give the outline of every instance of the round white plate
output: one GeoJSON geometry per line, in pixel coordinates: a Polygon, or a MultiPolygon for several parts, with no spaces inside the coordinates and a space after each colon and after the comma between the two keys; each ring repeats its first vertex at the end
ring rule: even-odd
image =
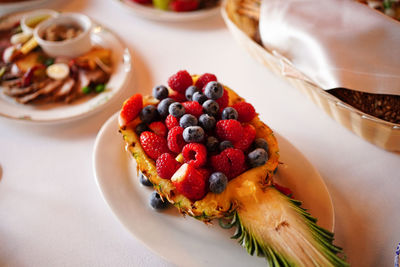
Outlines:
{"type": "Polygon", "coordinates": [[[4,3],[0,3],[0,16],[5,15],[5,14],[27,9],[34,8],[38,6],[42,6],[48,2],[52,1],[50,0],[31,0],[27,1],[14,2],[4,3]]]}
{"type": "Polygon", "coordinates": [[[131,69],[131,56],[127,47],[121,42],[117,36],[107,29],[101,26],[94,26],[91,37],[93,43],[100,46],[112,49],[113,72],[106,86],[106,90],[94,96],[83,97],[69,104],[61,102],[42,105],[25,105],[18,103],[12,98],[7,96],[0,92],[0,115],[8,118],[32,122],[47,123],[55,123],[68,121],[84,117],[98,111],[108,103],[112,98],[117,96],[122,91],[127,80],[131,69]]]}
{"type": "Polygon", "coordinates": [[[208,18],[217,14],[219,14],[220,10],[220,6],[218,5],[212,8],[195,11],[187,12],[181,12],[165,11],[154,8],[136,3],[130,0],[113,0],[120,4],[123,8],[128,10],[137,15],[145,18],[158,21],[177,22],[191,21],[203,19],[208,18]]]}
{"type": "MultiPolygon", "coordinates": [[[[220,228],[217,222],[209,226],[188,216],[184,218],[178,212],[176,208],[172,207],[162,212],[156,212],[149,206],[148,202],[152,189],[141,185],[136,174],[136,164],[130,155],[124,150],[125,146],[121,135],[118,131],[117,113],[104,124],[98,135],[95,143],[93,159],[95,178],[104,198],[116,216],[129,231],[149,248],[167,260],[179,266],[266,266],[265,259],[248,255],[245,250],[235,240],[229,239],[233,234],[233,229],[227,230],[220,228]]],[[[329,230],[334,229],[334,212],[332,202],[326,186],[318,172],[302,154],[284,138],[277,135],[280,147],[281,161],[285,163],[279,167],[276,179],[280,184],[288,186],[293,190],[295,198],[303,201],[304,207],[308,208],[311,214],[319,219],[319,224],[329,230]]]]}

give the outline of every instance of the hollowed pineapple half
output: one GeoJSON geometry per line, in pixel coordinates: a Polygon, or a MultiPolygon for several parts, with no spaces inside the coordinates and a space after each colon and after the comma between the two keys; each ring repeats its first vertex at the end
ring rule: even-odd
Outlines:
{"type": "MultiPolygon", "coordinates": [[[[279,152],[277,141],[271,129],[261,121],[257,115],[250,123],[256,128],[257,137],[264,138],[268,144],[268,160],[264,165],[250,169],[230,181],[222,194],[207,193],[203,199],[195,201],[190,200],[178,192],[171,181],[158,176],[154,160],[147,156],[140,144],[139,137],[133,129],[142,121],[138,118],[120,129],[126,144],[127,149],[136,160],[138,169],[153,183],[154,187],[162,197],[177,207],[182,214],[186,214],[204,222],[209,222],[213,219],[220,219],[220,225],[225,228],[237,227],[233,238],[238,239],[240,244],[252,255],[265,256],[270,266],[347,266],[348,264],[336,254],[342,253],[342,249],[332,244],[334,234],[316,225],[316,220],[300,207],[301,202],[291,199],[274,188],[271,182],[274,171],[278,166],[279,152]]],[[[229,106],[244,100],[233,91],[225,86],[229,94],[229,106]]],[[[157,104],[158,100],[150,96],[145,96],[143,105],[157,104]]],[[[194,76],[194,80],[198,77],[194,76]]]]}

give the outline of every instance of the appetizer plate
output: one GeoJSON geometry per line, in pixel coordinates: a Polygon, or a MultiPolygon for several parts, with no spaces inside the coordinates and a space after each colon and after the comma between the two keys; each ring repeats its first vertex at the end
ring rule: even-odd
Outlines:
{"type": "Polygon", "coordinates": [[[136,3],[131,0],[113,0],[120,4],[123,8],[128,10],[135,14],[144,18],[158,21],[177,22],[191,21],[203,19],[213,16],[217,15],[220,11],[220,4],[212,8],[188,12],[181,12],[165,11],[154,8],[136,3]]]}
{"type": "MultiPolygon", "coordinates": [[[[234,230],[225,230],[219,227],[218,221],[213,221],[213,225],[207,225],[188,216],[183,218],[174,206],[162,212],[156,212],[148,204],[152,189],[141,185],[136,174],[136,163],[124,149],[125,145],[118,129],[118,114],[114,114],[104,125],[97,136],[94,149],[93,162],[96,181],[104,198],[118,219],[135,237],[141,241],[150,249],[168,261],[180,266],[266,266],[265,259],[248,255],[245,250],[235,240],[229,239],[233,234],[234,230]]],[[[282,185],[290,187],[293,191],[295,198],[303,201],[304,205],[314,217],[319,218],[319,224],[332,231],[334,227],[334,211],[331,199],[326,186],[318,172],[311,164],[297,149],[281,136],[277,135],[280,148],[281,162],[275,180],[282,185]]]]}
{"type": "MultiPolygon", "coordinates": [[[[131,55],[128,49],[117,36],[107,29],[97,24],[92,30],[91,37],[93,44],[111,49],[112,50],[113,72],[107,84],[104,92],[98,94],[80,98],[69,104],[62,102],[39,105],[22,104],[18,103],[13,99],[0,92],[0,116],[13,119],[32,122],[43,123],[57,123],[85,117],[101,109],[114,97],[121,93],[128,79],[131,68],[131,55]]],[[[10,18],[2,18],[0,21],[0,30],[2,27],[1,23],[9,23],[10,18]]],[[[14,16],[21,16],[20,12],[14,16]]]]}

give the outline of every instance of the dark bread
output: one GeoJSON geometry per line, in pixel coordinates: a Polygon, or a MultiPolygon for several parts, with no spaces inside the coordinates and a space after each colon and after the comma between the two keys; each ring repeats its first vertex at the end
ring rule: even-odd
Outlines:
{"type": "Polygon", "coordinates": [[[331,94],[348,104],[363,112],[373,116],[380,119],[393,123],[400,124],[400,96],[396,95],[392,95],[374,94],[361,92],[342,88],[338,88],[327,91],[331,94]]]}

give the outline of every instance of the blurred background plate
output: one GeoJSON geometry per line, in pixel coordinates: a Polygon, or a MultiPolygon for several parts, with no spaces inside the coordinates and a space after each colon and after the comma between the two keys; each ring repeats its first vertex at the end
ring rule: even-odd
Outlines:
{"type": "Polygon", "coordinates": [[[192,21],[204,19],[214,16],[220,13],[220,5],[214,6],[216,7],[206,9],[202,9],[195,11],[185,12],[181,12],[165,11],[148,6],[135,3],[131,0],[113,0],[116,2],[122,7],[127,10],[134,14],[147,19],[159,21],[173,22],[177,22],[192,21]]]}
{"type": "MultiPolygon", "coordinates": [[[[103,47],[111,49],[112,53],[113,71],[108,82],[107,82],[105,91],[94,96],[89,96],[78,99],[71,103],[58,102],[41,105],[20,104],[13,99],[0,92],[0,116],[12,119],[29,122],[38,123],[59,123],[73,120],[83,118],[100,110],[106,106],[109,102],[120,94],[124,89],[130,75],[132,65],[130,52],[123,42],[113,32],[102,26],[98,25],[93,28],[91,38],[93,44],[103,47]]],[[[16,16],[20,16],[22,13],[16,13],[16,16]]],[[[0,25],[4,19],[0,18],[0,25]]],[[[7,19],[14,15],[8,15],[7,19]]]]}
{"type": "Polygon", "coordinates": [[[9,2],[2,0],[0,0],[0,16],[2,16],[6,14],[18,11],[30,9],[39,7],[43,7],[46,3],[53,2],[50,0],[31,0],[13,1],[9,1],[9,2]]]}

